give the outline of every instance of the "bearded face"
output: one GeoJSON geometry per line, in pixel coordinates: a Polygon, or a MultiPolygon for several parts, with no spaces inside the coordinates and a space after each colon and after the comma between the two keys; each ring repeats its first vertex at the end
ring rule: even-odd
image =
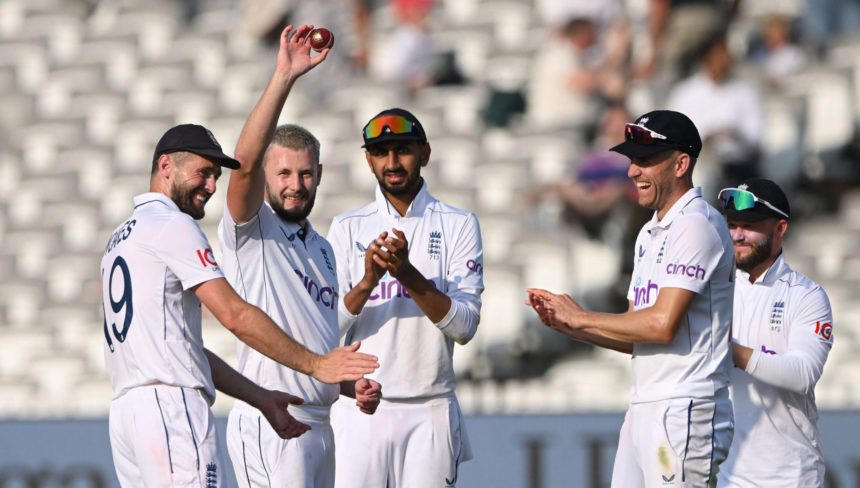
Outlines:
{"type": "Polygon", "coordinates": [[[297,190],[292,190],[284,189],[281,193],[277,194],[267,182],[266,185],[266,197],[267,201],[271,207],[280,218],[288,222],[299,223],[303,222],[311,212],[315,202],[316,192],[316,187],[312,192],[305,188],[297,190]]]}
{"type": "Polygon", "coordinates": [[[322,171],[322,166],[316,160],[313,154],[306,149],[298,150],[277,145],[273,145],[268,150],[265,161],[265,196],[266,200],[279,217],[288,222],[293,222],[302,225],[313,208],[322,171]]]}
{"type": "Polygon", "coordinates": [[[768,260],[771,254],[772,242],[772,236],[765,235],[759,240],[746,239],[743,244],[735,243],[735,257],[738,269],[748,272],[768,260]]]}
{"type": "Polygon", "coordinates": [[[752,272],[762,264],[768,262],[781,247],[781,240],[777,243],[777,237],[779,236],[780,220],[770,219],[754,222],[743,221],[729,218],[727,221],[733,242],[735,259],[738,269],[748,272],[752,272]]]}

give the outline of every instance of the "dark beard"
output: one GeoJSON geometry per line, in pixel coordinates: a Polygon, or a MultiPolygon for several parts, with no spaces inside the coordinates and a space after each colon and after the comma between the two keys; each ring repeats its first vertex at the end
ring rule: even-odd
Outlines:
{"type": "Polygon", "coordinates": [[[205,209],[198,210],[194,204],[194,196],[193,194],[196,188],[186,189],[173,184],[171,187],[171,192],[170,197],[183,213],[186,213],[196,220],[199,220],[203,218],[205,214],[205,209]]]}
{"type": "Polygon", "coordinates": [[[748,256],[741,260],[737,260],[737,267],[743,271],[748,272],[764,262],[770,258],[771,252],[772,239],[769,235],[765,241],[759,244],[752,244],[752,251],[748,256]]]}
{"type": "Polygon", "coordinates": [[[384,179],[385,173],[381,178],[377,177],[378,182],[385,192],[392,195],[405,195],[413,192],[417,192],[417,188],[420,188],[419,179],[420,181],[420,172],[417,171],[405,181],[403,185],[394,187],[387,184],[384,179]]]}
{"type": "Polygon", "coordinates": [[[284,208],[281,202],[274,199],[267,185],[266,189],[268,197],[268,203],[278,216],[283,220],[287,222],[298,223],[306,219],[314,206],[316,194],[310,195],[306,203],[301,209],[295,210],[288,210],[284,208]]]}

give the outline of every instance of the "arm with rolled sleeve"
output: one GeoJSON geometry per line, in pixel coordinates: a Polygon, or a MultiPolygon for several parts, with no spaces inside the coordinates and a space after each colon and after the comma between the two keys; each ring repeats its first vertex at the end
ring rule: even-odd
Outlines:
{"type": "Polygon", "coordinates": [[[773,355],[754,349],[744,370],[753,377],[767,384],[801,394],[806,394],[812,390],[822,374],[825,362],[832,346],[832,334],[830,330],[822,331],[826,324],[832,326],[832,313],[826,293],[819,287],[802,297],[798,311],[789,318],[787,322],[790,328],[788,349],[785,353],[773,355]]]}
{"type": "Polygon", "coordinates": [[[481,300],[480,296],[484,289],[483,280],[483,254],[480,228],[476,217],[471,214],[455,240],[449,247],[453,251],[446,274],[447,295],[451,300],[451,306],[447,314],[434,325],[447,336],[461,345],[468,343],[476,333],[480,317],[481,300]]]}

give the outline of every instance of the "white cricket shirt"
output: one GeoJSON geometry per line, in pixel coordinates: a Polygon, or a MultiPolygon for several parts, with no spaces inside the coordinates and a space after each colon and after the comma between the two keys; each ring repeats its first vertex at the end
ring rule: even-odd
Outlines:
{"type": "Polygon", "coordinates": [[[380,366],[375,373],[366,376],[381,383],[385,398],[390,400],[423,398],[448,394],[454,391],[455,381],[452,361],[454,342],[465,344],[473,337],[478,325],[483,287],[483,256],[479,224],[474,214],[441,203],[429,194],[425,182],[404,216],[400,216],[377,186],[375,202],[334,218],[328,236],[336,255],[341,296],[345,296],[364,276],[365,249],[385,230],[392,235],[392,227],[402,231],[408,242],[410,263],[452,300],[452,305],[447,315],[437,325],[431,322],[398,281],[387,274],[382,278],[358,316],[352,316],[342,305],[341,316],[346,343],[363,342],[360,351],[378,356],[380,366]]]}
{"type": "Polygon", "coordinates": [[[732,240],[723,216],[702,198],[700,188],[693,188],[683,195],[660,220],[656,213],[643,227],[636,240],[634,268],[627,298],[634,303],[634,311],[653,306],[662,288],[682,288],[696,293],[681,321],[674,339],[668,344],[635,342],[632,357],[634,385],[630,403],[648,402],[685,397],[708,398],[727,385],[731,363],[730,346],[730,332],[734,284],[734,264],[732,240]]]}
{"type": "Polygon", "coordinates": [[[815,401],[814,390],[832,345],[832,314],[829,301],[823,289],[805,276],[791,269],[781,254],[773,265],[753,283],[749,283],[749,273],[737,270],[732,338],[736,342],[754,350],[746,369],[732,368],[730,389],[735,413],[735,435],[728,459],[721,469],[721,478],[729,478],[732,486],[799,487],[823,486],[824,464],[817,424],[818,413],[815,401]]]}
{"type": "MultiPolygon", "coordinates": [[[[314,230],[309,221],[305,231],[296,223],[283,221],[265,201],[256,215],[246,223],[238,225],[233,221],[226,204],[218,232],[223,254],[222,267],[229,282],[242,298],[264,311],[288,336],[314,353],[323,355],[337,347],[339,339],[337,308],[339,300],[335,256],[328,242],[314,230]]],[[[256,383],[266,388],[287,391],[304,399],[307,405],[329,406],[338,398],[340,387],[336,384],[325,384],[309,376],[286,367],[238,341],[238,371],[256,383]]]]}
{"type": "Polygon", "coordinates": [[[102,290],[105,318],[105,360],[116,399],[137,386],[160,384],[203,389],[212,404],[216,396],[208,361],[204,353],[201,326],[201,303],[192,290],[194,286],[209,280],[223,277],[205,236],[192,217],[182,212],[170,198],[160,193],[145,193],[134,198],[135,207],[132,216],[116,229],[109,240],[101,260],[102,290]]]}

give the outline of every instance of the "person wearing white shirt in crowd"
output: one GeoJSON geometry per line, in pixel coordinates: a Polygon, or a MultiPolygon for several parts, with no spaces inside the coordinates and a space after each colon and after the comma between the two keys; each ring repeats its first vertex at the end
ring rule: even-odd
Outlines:
{"type": "MultiPolygon", "coordinates": [[[[339,301],[335,257],[329,243],[314,230],[307,218],[313,207],[322,172],[319,141],[308,131],[296,125],[275,127],[288,94],[297,79],[324,60],[329,50],[311,59],[308,33],[313,26],[304,25],[291,33],[292,25],[283,30],[275,71],[266,89],[246,122],[237,144],[235,156],[243,165],[231,172],[224,213],[219,228],[219,240],[224,251],[223,268],[228,281],[244,299],[265,311],[286,334],[317,354],[325,354],[337,348],[339,342],[338,313],[339,301]]],[[[285,388],[302,397],[303,403],[290,411],[312,429],[300,438],[283,440],[262,421],[262,411],[238,399],[229,415],[227,431],[228,448],[240,486],[284,486],[310,488],[330,488],[334,482],[334,441],[329,419],[330,407],[342,392],[357,399],[358,410],[372,414],[379,402],[380,384],[364,378],[339,384],[327,384],[303,372],[289,368],[238,342],[238,370],[252,380],[269,388],[285,388]]],[[[358,374],[371,370],[357,367],[349,371],[358,374]]],[[[360,345],[356,344],[342,349],[354,352],[360,345]]]]}
{"type": "Polygon", "coordinates": [[[205,236],[194,220],[203,218],[205,205],[214,192],[222,166],[238,170],[239,162],[224,154],[211,132],[199,125],[185,124],[170,128],[157,143],[152,164],[150,191],[134,198],[134,213],[114,231],[105,249],[101,263],[105,319],[104,328],[106,365],[114,391],[109,413],[109,426],[112,454],[121,486],[172,486],[219,487],[223,481],[219,444],[210,407],[215,400],[215,388],[258,408],[280,438],[293,438],[306,432],[310,426],[297,421],[287,412],[287,406],[300,404],[302,399],[252,383],[203,346],[201,323],[201,303],[240,340],[277,362],[306,373],[326,383],[354,380],[375,369],[375,357],[339,349],[323,356],[302,347],[285,334],[260,309],[243,301],[226,281],[205,236]]]}
{"type": "Polygon", "coordinates": [[[731,373],[731,394],[735,415],[735,440],[720,476],[719,486],[736,488],[757,487],[778,488],[801,487],[808,488],[824,486],[825,467],[817,425],[818,413],[815,401],[814,388],[821,375],[833,342],[833,316],[827,295],[820,286],[788,265],[782,247],[791,213],[788,199],[778,185],[770,180],[752,178],[737,187],[721,190],[719,197],[733,240],[737,265],[733,327],[732,331],[734,367],[731,373]]]}
{"type": "Polygon", "coordinates": [[[671,91],[667,105],[669,109],[681,112],[689,116],[699,129],[704,146],[697,182],[709,198],[721,188],[750,177],[759,176],[758,158],[764,127],[764,106],[756,90],[748,83],[733,75],[733,59],[724,33],[714,34],[702,49],[700,70],[692,76],[679,82],[671,91]]]}
{"type": "Polygon", "coordinates": [[[692,170],[702,145],[694,123],[682,113],[660,110],[645,114],[625,127],[626,141],[611,149],[632,158],[628,174],[637,187],[639,205],[655,210],[653,218],[643,226],[636,241],[634,269],[628,294],[629,310],[622,314],[586,312],[569,295],[558,295],[542,289],[529,289],[526,304],[532,306],[545,324],[576,339],[632,355],[634,384],[629,407],[621,430],[612,477],[612,487],[712,487],[719,464],[725,459],[732,437],[732,412],[728,394],[729,348],[734,272],[731,238],[723,217],[702,198],[701,189],[692,187],[692,170]]]}
{"type": "Polygon", "coordinates": [[[384,385],[385,395],[374,416],[359,415],[343,398],[331,410],[336,442],[336,487],[409,488],[455,486],[459,464],[472,456],[456,396],[452,360],[455,343],[466,344],[477,331],[483,286],[483,256],[479,223],[473,214],[442,203],[431,196],[419,171],[429,163],[430,149],[423,127],[414,115],[403,109],[388,109],[373,117],[363,129],[365,155],[369,168],[378,180],[375,202],[333,218],[328,236],[336,255],[340,293],[343,298],[342,327],[347,345],[361,340],[363,350],[379,357],[381,366],[371,377],[384,385]]]}

